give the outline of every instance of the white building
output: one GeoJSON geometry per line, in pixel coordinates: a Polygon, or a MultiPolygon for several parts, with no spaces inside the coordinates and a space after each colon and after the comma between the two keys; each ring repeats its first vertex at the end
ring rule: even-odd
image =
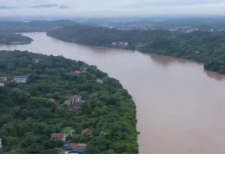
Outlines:
{"type": "Polygon", "coordinates": [[[3,82],[2,84],[0,81],[0,87],[4,87],[5,86],[3,82]]]}
{"type": "Polygon", "coordinates": [[[26,83],[29,78],[29,76],[14,76],[13,81],[15,81],[17,83],[26,83]]]}
{"type": "Polygon", "coordinates": [[[99,83],[104,83],[102,79],[97,79],[95,80],[99,83]]]}

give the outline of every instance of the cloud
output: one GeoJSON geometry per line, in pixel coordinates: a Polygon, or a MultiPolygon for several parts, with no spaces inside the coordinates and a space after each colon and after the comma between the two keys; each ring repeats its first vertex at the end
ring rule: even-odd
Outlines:
{"type": "Polygon", "coordinates": [[[68,9],[68,7],[64,6],[59,6],[59,9],[68,9]]]}
{"type": "Polygon", "coordinates": [[[0,16],[40,16],[53,16],[57,15],[70,16],[110,16],[141,16],[164,15],[225,15],[225,0],[110,0],[47,0],[0,0],[0,4],[4,4],[4,6],[0,6],[0,10],[3,9],[5,10],[0,11],[0,16]],[[11,7],[18,7],[16,9],[11,7]]]}
{"type": "Polygon", "coordinates": [[[53,8],[65,9],[68,7],[64,6],[60,6],[56,4],[48,4],[46,5],[43,4],[39,5],[32,6],[30,7],[36,9],[40,9],[53,8]]]}
{"type": "Polygon", "coordinates": [[[18,7],[13,7],[2,5],[0,7],[0,11],[1,10],[14,9],[18,7]]]}

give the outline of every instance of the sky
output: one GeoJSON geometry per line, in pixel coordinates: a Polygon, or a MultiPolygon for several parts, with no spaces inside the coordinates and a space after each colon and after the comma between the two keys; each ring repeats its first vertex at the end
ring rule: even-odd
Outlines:
{"type": "Polygon", "coordinates": [[[88,17],[98,17],[129,16],[166,16],[164,15],[173,16],[178,16],[180,15],[185,16],[208,15],[225,15],[225,0],[0,0],[0,17],[37,16],[61,16],[88,17]]]}

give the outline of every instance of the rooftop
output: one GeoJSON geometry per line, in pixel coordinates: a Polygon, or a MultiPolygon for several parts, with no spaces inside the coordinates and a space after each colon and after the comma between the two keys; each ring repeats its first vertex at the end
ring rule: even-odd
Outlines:
{"type": "Polygon", "coordinates": [[[81,150],[85,150],[86,146],[86,144],[78,143],[71,143],[69,147],[67,149],[69,150],[74,149],[81,150]]]}
{"type": "Polygon", "coordinates": [[[51,138],[62,138],[67,134],[64,133],[52,133],[51,138]]]}
{"type": "Polygon", "coordinates": [[[29,76],[14,76],[14,78],[29,78],[29,76]]]}
{"type": "Polygon", "coordinates": [[[81,131],[83,132],[80,133],[84,134],[88,132],[90,130],[88,128],[81,131]]]}

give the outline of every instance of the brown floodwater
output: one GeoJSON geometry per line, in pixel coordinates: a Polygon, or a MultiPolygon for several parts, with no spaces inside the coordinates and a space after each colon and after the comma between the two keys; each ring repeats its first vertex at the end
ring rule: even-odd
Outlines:
{"type": "Polygon", "coordinates": [[[132,95],[137,107],[137,119],[138,121],[137,130],[141,132],[138,139],[139,145],[139,152],[143,154],[202,153],[225,153],[225,80],[224,76],[204,70],[203,65],[192,61],[170,57],[123,50],[79,45],[60,41],[47,36],[46,33],[26,33],[25,35],[35,39],[30,45],[1,45],[0,50],[19,50],[45,54],[50,55],[62,55],[67,58],[84,61],[89,64],[95,65],[100,69],[109,74],[109,76],[117,79],[121,82],[124,88],[132,95]]]}

